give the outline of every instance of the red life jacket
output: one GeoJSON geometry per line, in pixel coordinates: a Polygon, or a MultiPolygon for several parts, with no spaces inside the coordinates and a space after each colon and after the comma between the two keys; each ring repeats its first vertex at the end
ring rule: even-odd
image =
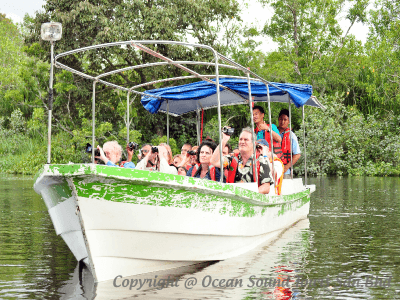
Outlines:
{"type": "Polygon", "coordinates": [[[127,161],[121,161],[120,165],[118,166],[120,167],[124,167],[124,164],[129,162],[127,161]]]}
{"type": "Polygon", "coordinates": [[[288,128],[284,131],[284,135],[282,139],[282,155],[280,158],[278,155],[278,159],[279,157],[285,166],[287,164],[290,162],[291,158],[291,146],[290,133],[290,129],[288,128]]]}
{"type": "MultiPolygon", "coordinates": [[[[290,133],[290,129],[288,128],[284,131],[284,135],[281,143],[277,142],[273,139],[273,142],[274,152],[278,157],[284,164],[285,165],[289,163],[291,159],[291,154],[290,133]]],[[[264,137],[266,141],[270,144],[270,132],[266,131],[264,131],[264,137]]],[[[256,133],[257,135],[258,129],[259,128],[255,128],[256,133]]],[[[271,147],[269,144],[269,149],[271,152],[271,147]]]]}
{"type": "MultiPolygon", "coordinates": [[[[209,165],[209,171],[211,179],[211,180],[216,181],[216,174],[215,167],[213,165],[209,165]]],[[[195,164],[193,167],[191,176],[194,177],[196,176],[199,171],[200,173],[200,162],[199,164],[195,164]]]]}
{"type": "MultiPolygon", "coordinates": [[[[237,171],[238,165],[239,160],[238,157],[239,154],[235,154],[229,167],[227,176],[226,177],[226,182],[229,183],[235,183],[235,179],[237,171]]],[[[257,165],[257,172],[258,178],[257,182],[259,187],[260,185],[260,164],[259,160],[257,160],[259,156],[258,152],[256,155],[256,164],[254,164],[254,159],[252,164],[253,166],[253,182],[256,182],[254,178],[255,174],[255,165],[257,165]]]]}
{"type": "MultiPolygon", "coordinates": [[[[273,143],[274,153],[279,157],[283,156],[282,155],[282,145],[281,143],[276,141],[273,139],[272,138],[273,143]]],[[[271,151],[271,139],[270,132],[266,130],[264,130],[264,139],[268,142],[270,153],[271,151]]],[[[257,127],[256,126],[255,130],[256,136],[260,130],[259,131],[257,127]]]]}

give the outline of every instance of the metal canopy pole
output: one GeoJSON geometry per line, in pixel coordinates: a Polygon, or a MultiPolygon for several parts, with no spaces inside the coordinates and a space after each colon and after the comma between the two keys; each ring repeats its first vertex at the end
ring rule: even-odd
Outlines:
{"type": "Polygon", "coordinates": [[[129,142],[129,140],[130,136],[129,138],[130,124],[130,116],[129,105],[130,107],[129,99],[130,91],[128,91],[127,98],[127,120],[126,124],[127,128],[127,145],[129,142]]]}
{"type": "Polygon", "coordinates": [[[289,97],[289,122],[290,120],[289,129],[290,147],[290,167],[291,179],[293,179],[293,161],[292,144],[292,139],[291,128],[292,130],[291,121],[291,106],[290,95],[289,97]]]}
{"type": "Polygon", "coordinates": [[[51,164],[51,129],[52,121],[51,123],[52,116],[53,96],[53,74],[54,56],[53,51],[54,53],[54,41],[51,41],[51,65],[50,70],[49,89],[48,110],[48,139],[47,164],[51,164]]]}
{"type": "MultiPolygon", "coordinates": [[[[251,135],[253,142],[253,153],[254,157],[253,160],[253,164],[257,165],[256,164],[256,144],[255,146],[256,141],[254,139],[254,129],[253,110],[253,103],[252,99],[251,90],[250,75],[248,71],[247,73],[248,93],[249,98],[249,102],[251,119],[251,127],[252,131],[251,135]]],[[[258,174],[257,167],[255,167],[255,172],[254,176],[255,180],[258,186],[258,174]]]]}
{"type": "Polygon", "coordinates": [[[223,152],[222,143],[222,137],[221,114],[220,93],[219,75],[218,60],[218,54],[213,48],[213,50],[215,61],[216,85],[217,99],[218,106],[217,108],[218,114],[218,120],[219,132],[220,158],[220,183],[223,183],[223,173],[224,175],[223,168],[223,159],[222,150],[223,152]]]}
{"type": "Polygon", "coordinates": [[[169,146],[169,101],[167,100],[166,99],[167,103],[167,143],[169,146]]]}
{"type": "Polygon", "coordinates": [[[96,85],[97,81],[94,81],[93,84],[93,88],[92,105],[92,162],[94,165],[95,161],[95,147],[96,149],[95,142],[95,95],[96,85]]]}
{"type": "Polygon", "coordinates": [[[201,135],[200,130],[200,111],[198,108],[196,111],[196,121],[197,137],[197,145],[200,145],[200,133],[201,135]]]}
{"type": "Polygon", "coordinates": [[[274,152],[273,145],[272,128],[272,120],[271,115],[270,100],[269,87],[267,83],[266,85],[267,89],[268,105],[269,122],[270,134],[270,141],[271,151],[272,169],[272,176],[275,183],[275,179],[274,160],[274,156],[273,158],[274,152]]]}
{"type": "Polygon", "coordinates": [[[307,172],[306,155],[306,143],[305,126],[305,113],[304,104],[302,107],[303,126],[303,131],[304,149],[304,162],[305,180],[305,186],[307,186],[307,172]]]}

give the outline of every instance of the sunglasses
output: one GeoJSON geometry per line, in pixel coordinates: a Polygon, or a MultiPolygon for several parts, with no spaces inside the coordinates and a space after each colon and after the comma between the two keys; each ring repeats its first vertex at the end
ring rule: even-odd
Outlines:
{"type": "Polygon", "coordinates": [[[151,150],[141,150],[142,153],[147,153],[151,150]]]}

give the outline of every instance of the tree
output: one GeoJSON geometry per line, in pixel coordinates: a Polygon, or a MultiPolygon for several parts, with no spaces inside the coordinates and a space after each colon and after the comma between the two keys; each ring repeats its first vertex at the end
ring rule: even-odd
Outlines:
{"type": "Polygon", "coordinates": [[[348,91],[359,71],[357,63],[364,53],[360,42],[355,40],[354,36],[349,35],[349,31],[355,22],[366,22],[366,12],[367,0],[357,1],[351,7],[346,17],[350,21],[350,25],[344,36],[338,22],[338,17],[344,7],[345,1],[341,0],[316,1],[296,0],[259,0],[263,3],[269,4],[275,9],[275,13],[270,22],[266,23],[263,32],[280,45],[278,53],[271,53],[267,58],[269,62],[268,68],[271,68],[278,80],[290,79],[296,82],[312,84],[315,92],[321,96],[327,91],[348,91]],[[282,63],[285,67],[285,73],[275,65],[282,63]],[[292,66],[292,70],[287,68],[289,62],[292,66]]]}
{"type": "Polygon", "coordinates": [[[382,108],[382,113],[386,115],[389,111],[393,111],[396,115],[400,113],[400,37],[400,1],[395,1],[376,0],[375,5],[375,10],[371,10],[371,24],[369,36],[366,45],[366,52],[369,58],[368,63],[363,66],[363,71],[358,79],[358,85],[360,90],[364,93],[367,100],[360,105],[365,113],[374,111],[378,108],[382,108]]]}
{"type": "MultiPolygon", "coordinates": [[[[227,0],[197,1],[183,0],[157,1],[159,0],[106,1],[100,0],[90,1],[48,0],[44,7],[44,12],[37,13],[34,19],[27,21],[28,34],[25,38],[27,45],[48,49],[50,44],[42,41],[37,44],[39,29],[42,23],[52,20],[63,23],[63,38],[56,43],[57,53],[92,45],[125,40],[188,40],[212,46],[218,49],[226,49],[226,45],[220,41],[213,25],[238,18],[239,8],[237,1],[227,0]]],[[[159,61],[148,54],[131,47],[113,47],[69,56],[62,59],[61,62],[77,70],[93,75],[126,67],[159,61]]],[[[56,99],[54,105],[54,113],[56,117],[69,116],[63,119],[65,127],[74,128],[76,116],[91,118],[90,104],[91,100],[92,82],[78,77],[57,74],[56,99]]],[[[99,84],[96,86],[97,111],[102,112],[96,115],[98,122],[109,122],[115,125],[115,130],[126,126],[126,118],[116,111],[125,105],[126,94],[99,84]]],[[[126,87],[130,87],[147,82],[164,78],[186,75],[181,69],[169,66],[161,66],[154,68],[146,68],[123,72],[105,79],[126,87]]],[[[141,130],[151,140],[154,134],[163,135],[165,131],[165,115],[154,116],[143,110],[139,102],[139,97],[135,97],[130,110],[134,116],[132,127],[141,130]]],[[[176,60],[213,60],[212,53],[197,48],[193,49],[159,44],[150,47],[162,54],[176,60]]],[[[181,121],[190,133],[195,130],[190,122],[181,121]]],[[[48,60],[48,54],[41,51],[36,54],[48,60]]],[[[145,88],[153,88],[163,86],[154,84],[145,88]]],[[[195,66],[196,71],[204,67],[195,66]]]]}
{"type": "Polygon", "coordinates": [[[23,39],[16,25],[3,14],[0,13],[0,88],[0,115],[10,115],[12,111],[16,108],[12,100],[13,97],[17,98],[21,98],[21,95],[14,91],[21,83],[21,81],[18,75],[21,69],[21,64],[24,57],[23,52],[21,51],[23,44],[23,39]]]}

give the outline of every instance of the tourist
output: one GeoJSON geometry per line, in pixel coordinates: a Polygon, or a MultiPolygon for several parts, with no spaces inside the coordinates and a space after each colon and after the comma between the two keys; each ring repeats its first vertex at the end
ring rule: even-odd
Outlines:
{"type": "Polygon", "coordinates": [[[144,149],[142,146],[142,152],[144,156],[142,160],[137,164],[136,169],[139,170],[157,171],[158,172],[167,173],[176,175],[178,174],[177,170],[175,166],[170,166],[168,162],[169,158],[168,150],[165,146],[161,145],[154,147],[148,146],[144,149]]]}
{"type": "Polygon", "coordinates": [[[220,172],[219,168],[216,168],[210,165],[210,161],[214,151],[217,146],[215,143],[209,140],[204,140],[199,147],[196,157],[196,161],[200,162],[192,166],[187,173],[187,177],[188,176],[207,179],[216,181],[220,181],[220,172]]]}
{"type": "MultiPolygon", "coordinates": [[[[253,117],[254,123],[256,127],[255,132],[257,136],[257,140],[262,139],[264,139],[270,143],[270,134],[269,136],[270,131],[269,124],[267,124],[264,120],[265,112],[262,106],[254,106],[253,111],[253,117]]],[[[281,143],[282,139],[280,135],[279,131],[275,124],[272,124],[272,134],[273,142],[281,143]]],[[[275,145],[274,143],[274,147],[275,149],[275,145]]]]}
{"type": "MultiPolygon", "coordinates": [[[[264,161],[264,157],[260,156],[256,159],[256,164],[253,163],[254,159],[253,150],[253,143],[255,139],[255,135],[249,127],[243,129],[239,137],[239,154],[232,157],[230,156],[223,156],[223,164],[224,170],[227,170],[227,177],[226,181],[229,183],[241,183],[258,182],[258,191],[263,194],[268,194],[270,190],[270,185],[273,181],[270,175],[270,168],[268,163],[264,161]],[[256,168],[257,170],[258,180],[254,179],[256,168]]],[[[220,167],[220,156],[219,147],[217,147],[211,159],[211,164],[216,167],[220,167]]],[[[223,132],[222,147],[223,149],[231,137],[224,133],[223,132]]]]}
{"type": "Polygon", "coordinates": [[[186,156],[186,155],[188,151],[192,150],[192,145],[190,143],[186,143],[182,146],[181,150],[181,154],[182,156],[186,156]]]}
{"type": "Polygon", "coordinates": [[[291,178],[291,172],[290,167],[297,162],[301,155],[300,148],[298,142],[297,136],[290,130],[289,125],[290,121],[289,116],[289,111],[286,109],[282,109],[279,114],[279,124],[278,128],[282,139],[281,148],[280,150],[281,154],[274,150],[274,151],[282,161],[284,165],[284,178],[291,178]],[[292,150],[292,155],[293,159],[291,162],[291,148],[292,150]]]}
{"type": "MultiPolygon", "coordinates": [[[[118,143],[117,141],[109,141],[104,144],[102,149],[99,145],[97,148],[100,152],[100,156],[95,157],[101,159],[104,163],[105,165],[110,166],[118,166],[126,168],[135,168],[135,166],[133,162],[129,161],[124,161],[122,162],[118,165],[121,159],[122,155],[122,148],[118,143]]],[[[128,159],[133,157],[133,150],[131,150],[127,145],[128,155],[128,159]]]]}

